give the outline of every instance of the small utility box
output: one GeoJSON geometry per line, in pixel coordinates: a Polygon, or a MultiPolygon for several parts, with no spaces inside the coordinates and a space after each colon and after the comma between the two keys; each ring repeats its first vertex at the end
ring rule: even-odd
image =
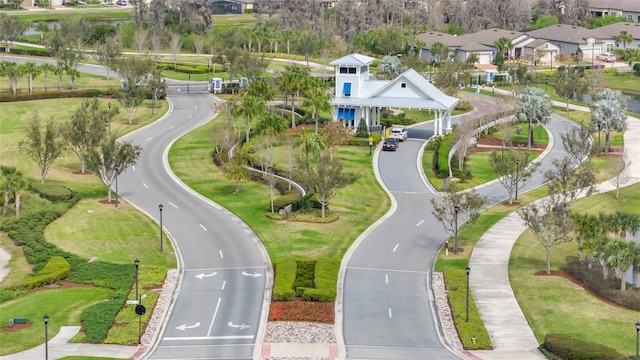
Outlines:
{"type": "Polygon", "coordinates": [[[15,317],[14,320],[14,324],[27,324],[27,320],[26,317],[15,317]]]}

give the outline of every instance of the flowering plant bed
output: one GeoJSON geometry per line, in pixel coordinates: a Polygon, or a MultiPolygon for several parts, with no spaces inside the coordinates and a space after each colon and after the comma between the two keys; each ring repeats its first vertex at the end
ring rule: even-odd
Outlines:
{"type": "Polygon", "coordinates": [[[304,301],[296,297],[293,301],[271,301],[268,321],[299,321],[316,322],[334,324],[334,302],[324,302],[304,301]]]}

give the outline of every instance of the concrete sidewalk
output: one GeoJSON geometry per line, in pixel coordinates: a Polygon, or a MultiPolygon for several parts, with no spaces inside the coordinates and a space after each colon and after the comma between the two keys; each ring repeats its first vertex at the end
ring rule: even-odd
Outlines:
{"type": "MultiPolygon", "coordinates": [[[[137,346],[106,345],[102,344],[90,344],[68,343],[68,341],[76,335],[80,330],[80,326],[62,326],[57,335],[48,341],[48,359],[59,359],[68,356],[81,356],[106,357],[128,359],[132,358],[138,350],[137,346]]],[[[45,345],[43,344],[33,348],[22,352],[0,357],[3,360],[41,360],[45,358],[45,345]]]]}
{"type": "MultiPolygon", "coordinates": [[[[515,243],[526,228],[518,214],[515,211],[501,220],[485,233],[478,242],[471,256],[469,266],[472,270],[470,274],[470,287],[482,319],[491,337],[495,350],[487,351],[471,351],[470,353],[479,358],[488,360],[515,359],[546,359],[537,349],[539,345],[515,297],[509,281],[508,268],[511,251],[515,243]]],[[[627,129],[624,135],[625,151],[629,159],[640,159],[640,120],[629,117],[627,123],[627,129]]],[[[624,187],[640,182],[640,164],[633,161],[627,170],[630,176],[624,187]]],[[[597,187],[600,193],[615,190],[615,186],[608,181],[601,183],[597,187]]],[[[589,110],[581,106],[579,110],[589,110]]]]}

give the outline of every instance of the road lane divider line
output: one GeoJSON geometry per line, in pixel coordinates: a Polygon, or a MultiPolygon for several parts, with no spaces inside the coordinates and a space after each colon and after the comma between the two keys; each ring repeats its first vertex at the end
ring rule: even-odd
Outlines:
{"type": "Polygon", "coordinates": [[[223,281],[221,288],[221,290],[224,290],[226,285],[226,281],[223,281]]]}
{"type": "MultiPolygon", "coordinates": [[[[205,340],[220,340],[243,339],[252,339],[255,337],[252,335],[240,335],[236,336],[217,336],[195,337],[166,337],[162,340],[171,341],[182,341],[205,340]]],[[[213,346],[220,346],[218,345],[210,345],[213,346]]],[[[240,345],[246,345],[244,344],[237,344],[240,345]]],[[[200,347],[198,346],[191,346],[194,347],[200,347]]]]}
{"type": "Polygon", "coordinates": [[[388,317],[391,318],[392,318],[392,310],[390,307],[388,310],[388,317]]]}
{"type": "Polygon", "coordinates": [[[144,183],[141,184],[147,189],[149,189],[149,187],[144,183]]]}
{"type": "Polygon", "coordinates": [[[212,328],[218,313],[221,301],[222,298],[220,297],[217,302],[216,308],[215,308],[213,316],[207,333],[207,338],[211,336],[211,334],[212,328]]]}
{"type": "Polygon", "coordinates": [[[396,244],[394,248],[393,247],[393,252],[397,252],[396,251],[399,246],[399,244],[396,244]]]}
{"type": "Polygon", "coordinates": [[[153,137],[152,136],[148,138],[147,138],[146,142],[147,140],[147,142],[151,140],[153,137]]]}
{"type": "Polygon", "coordinates": [[[389,283],[389,279],[388,274],[385,274],[385,283],[388,284],[389,283]]]}
{"type": "Polygon", "coordinates": [[[178,206],[171,202],[169,202],[167,203],[175,208],[178,208],[178,206]]]}
{"type": "Polygon", "coordinates": [[[416,227],[420,226],[425,220],[421,220],[420,222],[416,224],[416,227]]]}
{"type": "Polygon", "coordinates": [[[220,257],[223,258],[224,258],[223,254],[221,250],[219,250],[220,257]]]}
{"type": "Polygon", "coordinates": [[[200,224],[199,224],[201,228],[205,231],[207,231],[206,227],[204,225],[200,224]]]}

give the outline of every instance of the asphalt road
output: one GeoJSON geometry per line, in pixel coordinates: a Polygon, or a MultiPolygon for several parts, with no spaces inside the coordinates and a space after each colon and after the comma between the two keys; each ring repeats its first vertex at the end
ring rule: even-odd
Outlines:
{"type": "MultiPolygon", "coordinates": [[[[206,84],[170,82],[168,99],[172,105],[172,111],[166,116],[150,125],[125,136],[124,140],[131,141],[144,149],[137,164],[118,177],[118,189],[120,196],[159,222],[159,204],[163,204],[163,225],[166,232],[171,234],[181,268],[180,281],[166,322],[149,358],[156,359],[252,359],[256,341],[261,337],[260,323],[264,323],[263,305],[272,279],[270,263],[266,251],[253,231],[236,216],[184,186],[170,170],[167,161],[168,150],[173,142],[182,135],[210,121],[215,115],[211,106],[215,98],[205,91],[206,84]]],[[[79,71],[106,76],[106,70],[100,66],[80,65],[79,71]]],[[[5,54],[1,59],[21,63],[32,61],[39,64],[53,61],[9,56],[5,54]]],[[[159,251],[159,246],[148,250],[159,251]]],[[[118,76],[111,71],[111,77],[118,76]]]]}
{"type": "Polygon", "coordinates": [[[150,359],[230,359],[251,359],[261,320],[261,314],[269,268],[266,252],[252,230],[231,213],[181,185],[175,176],[168,172],[166,156],[169,148],[175,139],[209,121],[214,115],[211,106],[213,99],[209,93],[193,94],[172,95],[169,99],[173,105],[172,111],[164,118],[124,138],[144,147],[144,151],[136,166],[128,170],[118,178],[119,193],[130,202],[154,218],[159,219],[159,204],[163,204],[163,225],[171,234],[183,264],[183,274],[170,315],[150,359]]]}
{"type": "MultiPolygon", "coordinates": [[[[347,359],[458,359],[457,355],[442,342],[431,291],[431,274],[436,256],[446,236],[443,226],[432,217],[430,199],[438,196],[425,183],[417,169],[421,168],[421,149],[426,139],[433,134],[433,121],[409,129],[409,139],[401,144],[396,152],[381,152],[376,160],[381,179],[396,201],[398,207],[385,221],[371,231],[355,250],[347,265],[343,287],[343,331],[347,359]]],[[[542,173],[551,167],[552,159],[564,156],[559,134],[567,131],[571,124],[555,114],[547,127],[556,140],[530,183],[521,189],[520,194],[537,186],[542,182],[542,173]]],[[[480,194],[487,197],[491,206],[507,198],[507,191],[497,181],[476,189],[480,194]]],[[[488,112],[492,109],[489,103],[482,111],[488,112]]]]}

